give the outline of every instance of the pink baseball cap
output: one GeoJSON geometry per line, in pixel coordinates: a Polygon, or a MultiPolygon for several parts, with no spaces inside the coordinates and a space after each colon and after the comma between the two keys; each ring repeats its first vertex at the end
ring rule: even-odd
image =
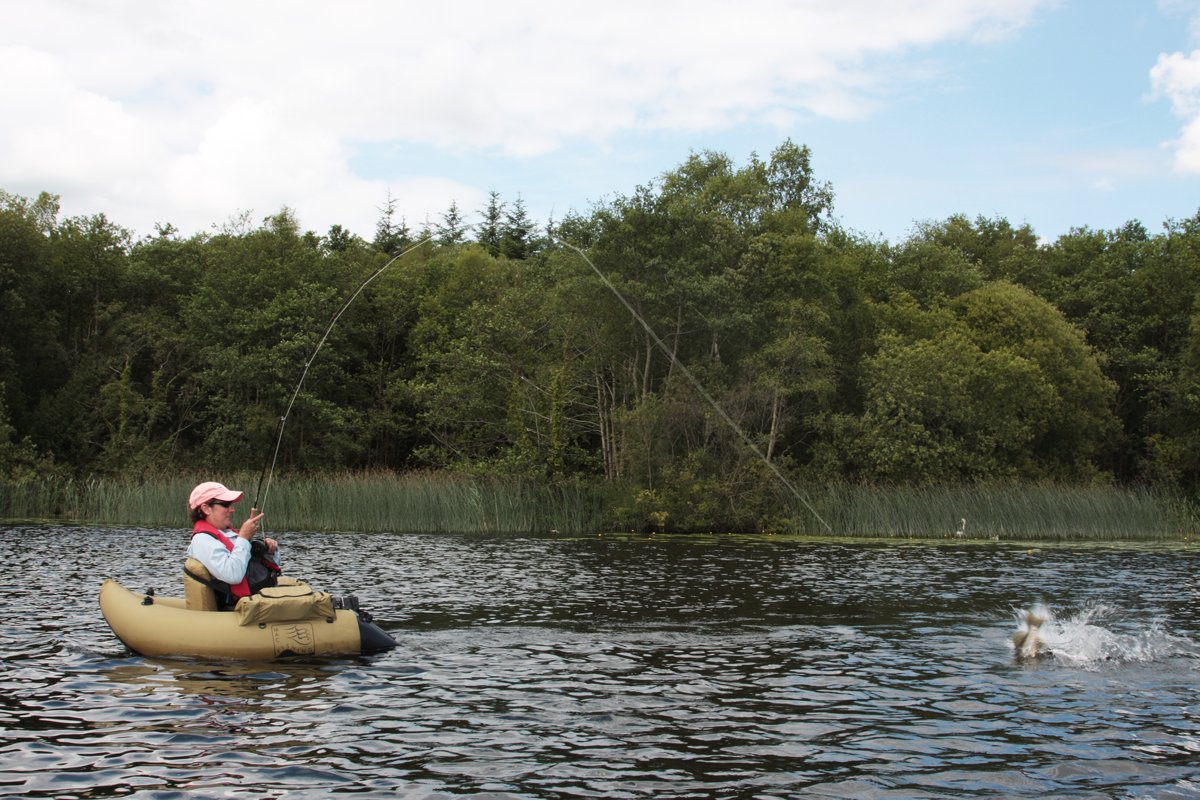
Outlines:
{"type": "Polygon", "coordinates": [[[192,491],[189,498],[189,510],[195,509],[201,505],[216,500],[232,503],[240,501],[245,496],[243,492],[230,490],[221,483],[213,482],[207,482],[197,485],[192,491]]]}

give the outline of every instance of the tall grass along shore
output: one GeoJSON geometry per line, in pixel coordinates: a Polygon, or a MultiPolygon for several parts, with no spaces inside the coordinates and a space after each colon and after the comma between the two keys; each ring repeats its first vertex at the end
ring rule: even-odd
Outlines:
{"type": "MultiPolygon", "coordinates": [[[[839,535],[879,538],[955,538],[962,539],[1115,541],[1126,540],[1192,540],[1199,525],[1193,504],[1180,495],[1142,487],[1001,484],[968,486],[926,487],[851,485],[829,486],[812,494],[810,501],[839,535]]],[[[793,532],[817,535],[824,531],[814,516],[797,507],[791,514],[793,532]]]]}
{"type": "MultiPolygon", "coordinates": [[[[1146,488],[1043,485],[928,487],[829,485],[809,488],[808,500],[837,535],[876,538],[1115,541],[1128,540],[1192,540],[1199,525],[1194,507],[1183,497],[1146,488]]],[[[264,505],[269,529],[528,534],[557,531],[574,535],[641,528],[643,520],[623,519],[611,486],[581,482],[556,484],[440,473],[350,473],[276,477],[264,505]]],[[[168,527],[188,525],[185,499],[193,485],[208,476],[180,475],[142,478],[47,479],[0,484],[0,519],[86,524],[168,527]]],[[[769,533],[826,536],[830,533],[807,507],[782,507],[769,533]]],[[[246,491],[245,510],[254,500],[258,475],[224,475],[226,484],[246,491]]]]}
{"type": "MultiPolygon", "coordinates": [[[[258,475],[242,474],[223,476],[225,485],[244,491],[243,514],[259,499],[267,512],[266,528],[273,530],[337,530],[411,532],[530,533],[557,530],[578,532],[601,529],[605,505],[596,489],[583,484],[537,484],[526,481],[460,476],[437,473],[359,473],[276,477],[264,498],[255,498],[258,475]]],[[[208,476],[183,475],[142,479],[38,480],[0,485],[0,519],[162,527],[190,525],[185,501],[192,487],[208,476]]]]}

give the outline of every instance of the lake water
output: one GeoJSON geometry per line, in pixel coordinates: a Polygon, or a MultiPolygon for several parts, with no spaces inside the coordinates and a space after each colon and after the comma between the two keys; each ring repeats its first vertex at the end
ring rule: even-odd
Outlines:
{"type": "Polygon", "coordinates": [[[651,798],[961,798],[965,797],[1200,798],[1200,551],[1195,547],[1044,547],[960,543],[820,543],[767,538],[547,537],[281,533],[288,570],[335,594],[354,593],[400,646],[377,657],[267,663],[199,662],[140,658],[125,651],[101,618],[96,596],[102,578],[114,576],[132,589],[179,595],[184,531],[31,526],[4,529],[0,542],[4,611],[0,643],[0,798],[320,798],[330,797],[651,798]],[[1013,610],[1042,601],[1053,614],[1044,629],[1053,654],[1034,663],[1015,664],[1009,638],[1018,624],[1013,610]]]}

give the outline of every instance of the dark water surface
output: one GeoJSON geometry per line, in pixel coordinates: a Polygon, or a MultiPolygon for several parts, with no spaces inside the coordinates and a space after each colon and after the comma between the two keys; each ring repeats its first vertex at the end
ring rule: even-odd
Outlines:
{"type": "Polygon", "coordinates": [[[0,797],[47,798],[599,797],[622,798],[1200,797],[1200,551],[1195,548],[1042,547],[972,544],[820,543],[758,538],[524,538],[283,533],[288,571],[337,594],[353,592],[401,646],[384,656],[317,662],[235,663],[143,659],[126,652],[100,617],[96,590],[111,575],[133,589],[179,595],[183,531],[9,527],[0,538],[4,610],[0,641],[0,797]],[[1045,631],[1054,655],[1032,664],[1015,664],[1009,642],[1017,609],[1040,601],[1052,611],[1045,631]]]}

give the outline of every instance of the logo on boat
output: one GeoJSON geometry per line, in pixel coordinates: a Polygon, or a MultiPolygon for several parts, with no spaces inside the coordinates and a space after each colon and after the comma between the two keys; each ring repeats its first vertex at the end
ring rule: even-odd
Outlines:
{"type": "Polygon", "coordinates": [[[290,623],[288,624],[279,624],[271,626],[275,656],[291,655],[304,655],[315,654],[316,644],[312,623],[290,623]]]}

